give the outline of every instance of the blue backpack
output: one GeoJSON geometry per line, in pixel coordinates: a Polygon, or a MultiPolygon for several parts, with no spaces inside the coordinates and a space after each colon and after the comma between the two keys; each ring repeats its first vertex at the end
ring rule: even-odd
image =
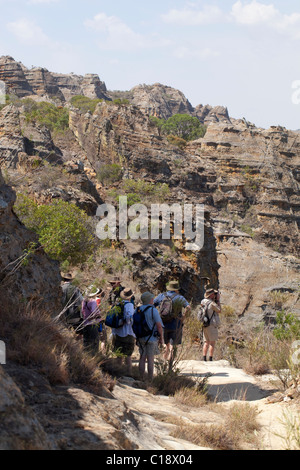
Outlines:
{"type": "Polygon", "coordinates": [[[139,307],[135,310],[133,317],[133,322],[132,326],[133,332],[134,332],[137,339],[145,337],[149,337],[148,341],[152,335],[154,330],[155,324],[153,326],[152,331],[149,327],[145,317],[145,311],[149,308],[154,308],[152,307],[154,306],[150,305],[143,310],[139,307]]]}
{"type": "Polygon", "coordinates": [[[124,308],[125,304],[124,301],[120,301],[110,309],[105,319],[105,325],[112,328],[119,328],[123,326],[125,322],[124,315],[124,308]]]}

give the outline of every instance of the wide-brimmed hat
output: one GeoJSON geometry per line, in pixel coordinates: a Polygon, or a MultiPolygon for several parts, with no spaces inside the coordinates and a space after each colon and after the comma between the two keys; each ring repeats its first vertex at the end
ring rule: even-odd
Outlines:
{"type": "Polygon", "coordinates": [[[96,288],[92,289],[88,294],[88,297],[95,297],[97,295],[101,294],[103,292],[101,288],[96,288]]]}
{"type": "Polygon", "coordinates": [[[120,297],[124,300],[130,299],[134,294],[134,292],[130,289],[132,288],[126,288],[122,290],[120,294],[120,297]]]}
{"type": "Polygon", "coordinates": [[[215,290],[216,289],[210,288],[207,290],[206,291],[204,295],[205,298],[208,298],[213,295],[219,292],[215,290]]]}
{"type": "Polygon", "coordinates": [[[74,279],[74,275],[73,277],[72,273],[68,272],[70,273],[61,272],[61,278],[64,280],[71,281],[74,279]]]}
{"type": "Polygon", "coordinates": [[[167,290],[172,291],[179,290],[180,288],[179,282],[177,281],[169,281],[166,286],[167,290]]]}
{"type": "Polygon", "coordinates": [[[148,304],[152,301],[151,300],[156,296],[150,292],[144,292],[141,296],[141,300],[144,305],[148,304]]]}
{"type": "Polygon", "coordinates": [[[117,276],[112,277],[109,281],[109,283],[110,283],[112,284],[121,282],[121,279],[117,276]]]}

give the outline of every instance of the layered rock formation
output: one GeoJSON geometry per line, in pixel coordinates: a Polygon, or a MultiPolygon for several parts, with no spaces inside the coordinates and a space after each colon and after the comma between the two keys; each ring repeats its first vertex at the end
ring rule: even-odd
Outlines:
{"type": "MultiPolygon", "coordinates": [[[[289,292],[293,301],[291,305],[298,312],[296,286],[299,274],[296,259],[299,255],[299,163],[300,147],[299,134],[280,127],[261,130],[245,120],[236,120],[230,117],[226,108],[199,105],[194,109],[181,92],[170,87],[157,84],[151,86],[143,85],[135,87],[129,92],[106,92],[109,98],[127,98],[131,105],[117,105],[105,102],[99,103],[94,113],[84,113],[72,107],[69,111],[69,134],[54,137],[47,129],[35,123],[27,123],[20,108],[10,106],[3,109],[0,118],[0,146],[3,165],[11,171],[26,172],[36,157],[55,163],[65,171],[59,176],[52,167],[53,177],[41,187],[36,177],[30,178],[30,193],[44,202],[58,196],[73,201],[93,215],[100,201],[110,201],[109,184],[98,185],[96,174],[104,164],[118,163],[122,168],[122,180],[113,184],[115,191],[119,191],[124,179],[142,179],[154,184],[165,183],[171,188],[167,202],[203,203],[206,209],[205,246],[199,254],[191,256],[178,244],[169,254],[170,245],[123,242],[126,254],[134,258],[136,278],[141,287],[161,288],[168,276],[179,276],[191,298],[199,298],[203,293],[203,276],[209,276],[217,288],[218,282],[226,288],[226,304],[231,305],[242,315],[246,312],[261,314],[269,310],[268,293],[270,289],[289,292]],[[187,144],[184,150],[169,144],[150,120],[149,115],[167,118],[174,113],[190,113],[208,125],[205,137],[187,144]],[[267,265],[273,276],[256,276],[255,269],[259,266],[257,252],[264,265],[258,268],[261,273],[267,265]],[[234,283],[238,253],[242,253],[240,269],[246,274],[234,283]],[[248,288],[240,295],[245,282],[248,288]],[[63,175],[69,175],[64,182],[63,175]]],[[[48,82],[48,87],[56,85],[67,100],[82,87],[80,93],[94,97],[105,91],[96,76],[86,76],[86,81],[57,74],[40,73],[39,85],[33,74],[28,82],[28,71],[10,58],[2,59],[6,67],[14,65],[15,69],[8,78],[20,90],[25,77],[30,87],[24,85],[24,92],[46,93],[43,83],[48,82]]],[[[36,172],[41,178],[48,174],[36,172]]]]}
{"type": "MultiPolygon", "coordinates": [[[[125,178],[143,178],[148,181],[168,183],[171,189],[170,202],[179,201],[205,204],[206,210],[210,215],[206,229],[206,244],[195,261],[194,267],[197,275],[188,276],[184,270],[179,277],[188,279],[186,286],[193,298],[198,298],[203,285],[198,291],[192,287],[194,283],[200,286],[199,278],[206,275],[217,285],[218,274],[223,294],[223,303],[233,306],[241,316],[250,311],[258,320],[269,314],[271,292],[277,290],[290,293],[290,307],[296,312],[300,311],[297,295],[297,286],[299,282],[299,269],[297,259],[299,255],[299,185],[300,143],[298,134],[276,126],[265,131],[245,122],[229,123],[225,122],[211,123],[204,138],[189,143],[183,151],[167,143],[150,124],[147,116],[136,106],[119,107],[100,103],[93,115],[72,110],[70,114],[70,126],[93,166],[99,169],[102,164],[114,162],[122,164],[125,178]]],[[[160,279],[159,272],[163,273],[167,263],[162,267],[155,263],[156,256],[143,246],[137,244],[135,250],[132,245],[129,253],[133,256],[138,266],[142,266],[148,283],[152,272],[156,280],[160,279]]],[[[181,260],[185,251],[180,252],[181,260]]],[[[181,266],[177,259],[174,264],[181,266]]]]}
{"type": "Polygon", "coordinates": [[[37,67],[29,69],[22,64],[17,62],[10,56],[2,56],[0,59],[0,78],[6,85],[7,93],[15,95],[20,98],[27,97],[31,95],[35,95],[69,101],[74,95],[83,95],[90,98],[109,99],[106,93],[106,87],[104,82],[102,82],[96,74],[88,74],[83,76],[72,74],[63,74],[53,73],[44,68],[37,67]]]}
{"type": "Polygon", "coordinates": [[[194,108],[181,91],[158,83],[151,85],[137,85],[129,91],[108,91],[104,82],[102,82],[97,74],[87,74],[83,76],[72,74],[62,74],[50,72],[46,68],[36,67],[29,69],[9,56],[1,56],[0,61],[0,79],[6,84],[7,92],[20,98],[33,96],[59,100],[68,102],[73,96],[80,95],[95,99],[111,100],[115,98],[127,98],[131,104],[138,106],[144,113],[161,118],[166,119],[175,114],[189,114],[198,117],[201,122],[205,124],[212,122],[231,122],[227,108],[220,106],[214,107],[200,104],[194,108]]]}

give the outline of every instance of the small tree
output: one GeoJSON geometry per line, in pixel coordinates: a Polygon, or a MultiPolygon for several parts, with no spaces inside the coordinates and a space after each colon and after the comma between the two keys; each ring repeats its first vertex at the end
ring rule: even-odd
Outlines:
{"type": "Polygon", "coordinates": [[[191,116],[187,114],[175,114],[166,121],[164,123],[161,127],[164,134],[176,136],[187,141],[195,140],[204,136],[206,131],[206,127],[202,125],[198,118],[191,116]]]}
{"type": "Polygon", "coordinates": [[[61,262],[68,261],[73,265],[83,262],[92,254],[96,244],[96,239],[94,235],[94,230],[90,219],[84,211],[80,209],[74,204],[59,200],[47,205],[39,205],[27,196],[19,195],[14,208],[21,221],[30,229],[34,231],[38,234],[40,243],[43,247],[46,253],[52,258],[61,262]]]}

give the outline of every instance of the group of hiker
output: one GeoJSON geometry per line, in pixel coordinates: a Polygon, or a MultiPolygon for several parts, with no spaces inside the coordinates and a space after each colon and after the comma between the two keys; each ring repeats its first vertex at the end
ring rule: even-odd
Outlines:
{"type": "MultiPolygon", "coordinates": [[[[155,356],[161,353],[171,368],[175,355],[174,349],[182,343],[183,327],[185,319],[191,310],[191,306],[185,297],[181,294],[179,282],[171,280],[167,283],[165,291],[156,296],[152,292],[146,291],[140,297],[140,302],[136,305],[135,294],[130,287],[122,286],[120,278],[115,277],[110,280],[109,292],[105,292],[100,288],[91,287],[83,296],[72,283],[72,276],[68,274],[62,274],[63,288],[64,317],[69,325],[82,335],[84,348],[94,354],[100,352],[105,353],[108,340],[108,326],[111,330],[111,337],[113,351],[118,352],[117,356],[120,363],[124,360],[128,375],[132,375],[132,355],[137,344],[139,352],[139,371],[141,378],[145,379],[146,363],[149,381],[153,380],[155,356]]],[[[208,353],[212,362],[215,345],[218,338],[218,328],[220,324],[220,293],[212,288],[207,287],[205,294],[200,306],[199,317],[203,325],[203,360],[206,361],[208,353]]]]}

